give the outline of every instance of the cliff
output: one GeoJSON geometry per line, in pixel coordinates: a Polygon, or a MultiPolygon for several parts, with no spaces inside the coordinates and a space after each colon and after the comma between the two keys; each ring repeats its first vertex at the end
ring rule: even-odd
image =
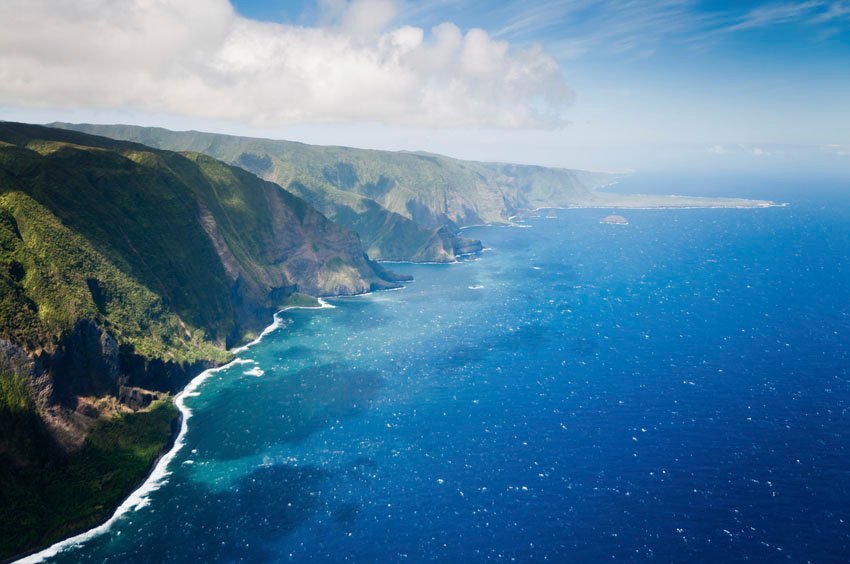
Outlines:
{"type": "Polygon", "coordinates": [[[182,154],[75,132],[22,124],[0,122],[0,485],[0,557],[99,519],[138,479],[166,443],[175,412],[167,398],[203,369],[228,360],[228,348],[257,334],[286,300],[296,292],[316,296],[354,294],[396,286],[393,275],[368,259],[356,234],[332,222],[300,198],[248,172],[197,153],[182,154]],[[78,491],[73,499],[63,497],[65,487],[78,491]]]}
{"type": "Polygon", "coordinates": [[[59,124],[52,125],[141,143],[166,149],[198,151],[243,168],[283,186],[303,198],[336,222],[358,233],[372,259],[450,262],[459,254],[481,250],[480,242],[458,236],[458,228],[481,223],[506,224],[519,210],[547,206],[568,206],[591,200],[595,188],[611,182],[613,175],[546,167],[464,161],[434,154],[367,150],[341,147],[313,146],[295,142],[232,136],[192,131],[178,132],[157,128],[119,125],[59,124]]]}

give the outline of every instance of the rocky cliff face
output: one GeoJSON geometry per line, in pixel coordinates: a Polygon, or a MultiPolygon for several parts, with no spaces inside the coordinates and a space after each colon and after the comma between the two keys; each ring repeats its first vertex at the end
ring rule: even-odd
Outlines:
{"type": "Polygon", "coordinates": [[[0,435],[0,464],[24,467],[34,463],[41,464],[73,452],[81,447],[89,430],[104,417],[143,409],[166,394],[176,392],[196,374],[213,365],[208,362],[180,364],[120,352],[116,341],[96,323],[89,320],[80,320],[72,331],[63,337],[53,353],[29,354],[22,348],[6,340],[0,340],[0,373],[13,376],[24,385],[33,401],[32,417],[19,414],[16,426],[0,435]]]}
{"type": "MultiPolygon", "coordinates": [[[[179,391],[197,374],[216,365],[213,361],[178,362],[142,356],[120,348],[114,338],[97,323],[87,319],[80,319],[70,332],[62,336],[53,353],[44,352],[31,358],[21,349],[7,342],[7,346],[16,360],[26,359],[19,370],[29,384],[36,407],[57,447],[64,453],[71,453],[81,447],[89,430],[100,420],[113,415],[132,412],[146,407],[156,400],[179,391]]],[[[0,370],[10,367],[0,359],[0,370]]]]}
{"type": "Polygon", "coordinates": [[[257,334],[294,293],[322,296],[353,294],[397,286],[394,275],[368,259],[356,234],[334,223],[303,200],[272,183],[198,153],[181,154],[69,131],[0,122],[0,560],[97,522],[135,486],[174,434],[177,411],[166,397],[181,390],[193,376],[232,357],[226,349],[257,334]]]}
{"type": "Polygon", "coordinates": [[[264,327],[283,298],[295,292],[316,296],[349,295],[395,287],[395,275],[377,267],[368,259],[356,234],[332,222],[307,203],[273,183],[261,180],[241,169],[227,166],[205,155],[194,153],[184,156],[198,165],[208,180],[196,192],[200,222],[231,284],[231,290],[238,326],[264,327]],[[248,192],[241,188],[246,185],[254,188],[248,192]]]}

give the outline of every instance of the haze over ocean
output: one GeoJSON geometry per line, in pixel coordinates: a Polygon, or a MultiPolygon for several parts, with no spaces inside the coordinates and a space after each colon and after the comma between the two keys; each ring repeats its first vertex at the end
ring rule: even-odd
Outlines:
{"type": "MultiPolygon", "coordinates": [[[[185,445],[171,464],[172,475],[144,507],[121,518],[109,533],[60,554],[55,561],[242,561],[480,561],[827,562],[850,550],[850,486],[848,482],[850,313],[850,282],[850,205],[833,178],[810,179],[806,192],[785,176],[737,176],[710,181],[715,193],[790,201],[789,207],[749,210],[625,210],[629,225],[601,225],[605,210],[558,210],[556,219],[530,218],[526,229],[489,227],[466,230],[492,250],[455,265],[391,265],[416,279],[402,290],[333,301],[334,309],[282,313],[283,326],[240,355],[246,362],[214,374],[187,403],[193,410],[185,445]]],[[[683,175],[636,176],[620,183],[623,191],[679,192],[691,181],[683,175]]]]}

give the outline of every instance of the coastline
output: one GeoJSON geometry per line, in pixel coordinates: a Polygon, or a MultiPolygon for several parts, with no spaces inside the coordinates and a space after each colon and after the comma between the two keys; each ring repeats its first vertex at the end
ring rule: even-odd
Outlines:
{"type": "MultiPolygon", "coordinates": [[[[167,446],[152,464],[148,472],[138,483],[136,487],[106,519],[96,526],[82,531],[42,548],[37,548],[7,560],[19,564],[40,562],[109,531],[114,523],[129,512],[143,508],[149,504],[149,495],[163,485],[170,474],[168,466],[185,445],[185,438],[192,412],[183,400],[200,395],[197,390],[204,382],[217,372],[245,362],[234,355],[232,360],[222,365],[205,370],[193,378],[172,400],[178,411],[176,430],[170,437],[167,446]]],[[[643,206],[629,205],[615,198],[621,195],[613,194],[612,201],[562,206],[546,206],[524,211],[534,213],[544,210],[594,209],[651,210],[716,209],[763,209],[775,207],[788,207],[789,203],[731,198],[706,198],[679,196],[622,195],[626,198],[669,200],[680,198],[689,202],[705,200],[705,205],[647,205],[643,206]]],[[[275,313],[272,321],[254,340],[228,351],[236,355],[259,343],[269,334],[282,326],[279,315],[287,311],[299,309],[332,309],[336,307],[319,297],[317,306],[298,305],[285,307],[275,313]]],[[[477,227],[528,228],[532,226],[512,221],[522,215],[518,214],[508,218],[508,223],[475,224],[458,228],[458,232],[477,227]]],[[[409,264],[452,265],[464,262],[456,259],[450,262],[375,261],[382,264],[409,264]]],[[[457,255],[458,258],[473,256],[492,249],[486,247],[481,250],[457,255]]],[[[360,294],[334,297],[358,297],[372,294],[378,291],[370,291],[360,294]]],[[[402,286],[379,291],[402,290],[402,286]]],[[[615,185],[616,181],[605,186],[615,185]]]]}
{"type": "Polygon", "coordinates": [[[602,193],[612,197],[609,199],[593,200],[582,203],[570,204],[561,206],[551,205],[517,210],[517,213],[508,217],[505,223],[475,224],[459,227],[458,232],[479,227],[527,228],[531,226],[514,221],[525,219],[544,210],[563,210],[586,209],[613,210],[683,210],[706,209],[764,209],[790,206],[788,202],[777,202],[766,200],[753,200],[742,198],[716,198],[674,195],[655,195],[602,193]],[[682,202],[676,205],[670,205],[671,202],[682,202]]]}
{"type": "MultiPolygon", "coordinates": [[[[225,364],[205,370],[193,378],[172,400],[178,411],[178,419],[177,432],[172,434],[167,447],[155,460],[147,474],[136,487],[112,513],[107,519],[95,527],[87,529],[50,545],[18,556],[14,556],[8,561],[18,564],[28,564],[41,562],[60,553],[65,550],[83,543],[110,530],[113,524],[128,512],[140,509],[148,505],[149,501],[148,495],[161,487],[169,475],[168,466],[185,444],[185,436],[188,430],[188,421],[192,415],[192,411],[184,402],[185,398],[199,396],[197,388],[213,374],[245,361],[237,357],[225,364]]],[[[267,335],[281,326],[278,315],[290,310],[301,309],[332,309],[336,307],[321,298],[317,298],[319,306],[287,306],[274,314],[272,323],[263,330],[258,337],[245,345],[230,350],[235,356],[260,342],[267,335]]]]}

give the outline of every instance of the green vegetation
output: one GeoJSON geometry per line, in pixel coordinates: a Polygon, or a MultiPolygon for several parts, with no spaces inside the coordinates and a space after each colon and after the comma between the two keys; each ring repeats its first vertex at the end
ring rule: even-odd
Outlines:
{"type": "Polygon", "coordinates": [[[366,292],[375,287],[390,287],[364,258],[356,236],[332,224],[301,199],[249,173],[198,153],[184,155],[70,131],[0,122],[0,337],[25,344],[28,351],[47,346],[80,319],[97,320],[121,343],[148,357],[189,362],[200,359],[225,360],[221,348],[240,341],[246,334],[266,324],[282,298],[295,291],[317,295],[366,292]],[[320,272],[329,264],[350,266],[344,279],[322,286],[320,272]]]}
{"type": "Polygon", "coordinates": [[[160,297],[119,269],[82,237],[67,228],[49,210],[22,192],[8,192],[0,196],[0,296],[0,336],[13,342],[26,344],[28,348],[51,347],[59,335],[70,330],[79,318],[99,321],[119,342],[132,346],[137,353],[150,357],[185,362],[209,359],[221,361],[227,358],[225,352],[205,340],[200,330],[193,336],[187,335],[175,314],[170,312],[160,297]]]}
{"type": "Polygon", "coordinates": [[[146,410],[117,416],[99,423],[89,435],[83,448],[66,463],[35,471],[0,469],[0,557],[12,555],[32,547],[46,544],[104,520],[147,472],[168,443],[178,413],[169,398],[157,401],[146,410]]]}
{"type": "Polygon", "coordinates": [[[458,240],[455,234],[458,227],[483,223],[504,223],[519,209],[553,206],[579,205],[592,199],[593,189],[612,180],[612,175],[542,167],[462,161],[432,154],[362,150],[342,147],[309,146],[299,143],[194,132],[175,132],[163,129],[118,125],[54,125],[173,150],[197,151],[245,168],[284,187],[312,204],[330,218],[358,233],[372,258],[386,260],[453,261],[458,240]]]}
{"type": "MultiPolygon", "coordinates": [[[[302,199],[250,173],[198,153],[181,154],[61,129],[0,122],[0,521],[0,558],[57,538],[104,518],[143,476],[166,443],[176,411],[168,400],[143,411],[128,413],[152,397],[150,390],[172,392],[203,366],[227,361],[232,355],[226,350],[268,325],[274,312],[287,303],[315,304],[314,296],[358,293],[395,286],[388,273],[367,259],[357,235],[331,222],[302,199]],[[46,372],[33,379],[32,358],[37,355],[46,372]]],[[[261,155],[249,162],[258,166],[266,162],[261,155]]]]}
{"type": "Polygon", "coordinates": [[[281,303],[281,309],[299,307],[318,307],[321,305],[317,299],[311,296],[296,293],[289,296],[281,303]]]}
{"type": "Polygon", "coordinates": [[[1,418],[32,410],[33,408],[33,403],[24,378],[15,374],[7,372],[0,372],[0,420],[1,418]]]}
{"type": "Polygon", "coordinates": [[[3,481],[2,468],[10,468],[18,465],[23,461],[43,462],[51,453],[51,442],[44,426],[37,414],[27,383],[23,377],[3,369],[0,373],[0,481],[3,481]]]}

